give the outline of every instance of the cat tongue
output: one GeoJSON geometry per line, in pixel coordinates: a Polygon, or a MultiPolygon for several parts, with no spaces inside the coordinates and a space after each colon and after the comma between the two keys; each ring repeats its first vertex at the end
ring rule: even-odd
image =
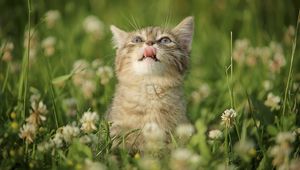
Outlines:
{"type": "Polygon", "coordinates": [[[144,50],[144,54],[143,52],[144,57],[155,57],[156,53],[156,52],[155,48],[151,46],[147,46],[144,50]]]}

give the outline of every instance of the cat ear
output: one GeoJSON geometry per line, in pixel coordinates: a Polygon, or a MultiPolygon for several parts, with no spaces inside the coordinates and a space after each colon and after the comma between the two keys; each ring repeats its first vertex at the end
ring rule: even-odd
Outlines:
{"type": "Polygon", "coordinates": [[[111,33],[112,31],[113,36],[112,40],[115,48],[120,48],[123,44],[124,46],[125,41],[127,37],[128,33],[120,29],[113,25],[110,26],[111,33]]]}
{"type": "Polygon", "coordinates": [[[176,27],[172,29],[172,31],[176,36],[177,34],[178,40],[179,38],[180,43],[183,47],[189,51],[191,50],[192,38],[193,38],[194,26],[194,17],[190,16],[180,22],[176,27]]]}

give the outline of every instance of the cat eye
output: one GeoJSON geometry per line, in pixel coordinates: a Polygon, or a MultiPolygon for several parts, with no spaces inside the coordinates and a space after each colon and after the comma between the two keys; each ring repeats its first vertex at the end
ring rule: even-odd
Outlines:
{"type": "Polygon", "coordinates": [[[132,40],[131,42],[134,43],[139,43],[143,42],[142,38],[138,36],[135,36],[132,40]]]}
{"type": "Polygon", "coordinates": [[[158,42],[162,44],[167,44],[172,42],[170,38],[168,37],[165,37],[161,38],[158,42]]]}

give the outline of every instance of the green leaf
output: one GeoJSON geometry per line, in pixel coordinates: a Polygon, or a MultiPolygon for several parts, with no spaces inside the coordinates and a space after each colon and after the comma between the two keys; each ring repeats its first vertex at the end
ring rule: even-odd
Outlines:
{"type": "Polygon", "coordinates": [[[267,128],[268,135],[269,134],[273,136],[276,136],[278,132],[278,130],[275,126],[271,125],[268,125],[267,128]]]}
{"type": "Polygon", "coordinates": [[[199,149],[200,150],[203,157],[207,159],[205,160],[209,160],[211,159],[211,155],[210,148],[207,144],[206,141],[206,136],[205,131],[206,133],[207,128],[203,121],[199,119],[196,123],[195,125],[197,130],[197,134],[196,134],[192,137],[191,142],[193,145],[197,145],[199,149]]]}
{"type": "Polygon", "coordinates": [[[270,163],[271,162],[268,158],[267,156],[264,156],[262,160],[261,160],[257,169],[257,170],[261,170],[272,169],[272,167],[270,163]]]}
{"type": "Polygon", "coordinates": [[[55,78],[52,80],[52,84],[57,85],[63,84],[64,82],[71,78],[72,74],[69,74],[61,76],[55,78]]]}
{"type": "Polygon", "coordinates": [[[74,141],[70,147],[69,149],[68,156],[67,154],[68,159],[80,162],[83,162],[86,158],[91,159],[92,159],[92,152],[90,148],[86,145],[83,144],[78,141],[74,141]]]}

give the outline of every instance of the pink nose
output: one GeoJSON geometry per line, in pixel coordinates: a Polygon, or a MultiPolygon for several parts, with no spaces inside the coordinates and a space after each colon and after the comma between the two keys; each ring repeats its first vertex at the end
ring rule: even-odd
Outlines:
{"type": "Polygon", "coordinates": [[[144,54],[143,52],[144,57],[154,57],[156,55],[156,51],[154,47],[150,46],[147,46],[144,50],[144,54]]]}

